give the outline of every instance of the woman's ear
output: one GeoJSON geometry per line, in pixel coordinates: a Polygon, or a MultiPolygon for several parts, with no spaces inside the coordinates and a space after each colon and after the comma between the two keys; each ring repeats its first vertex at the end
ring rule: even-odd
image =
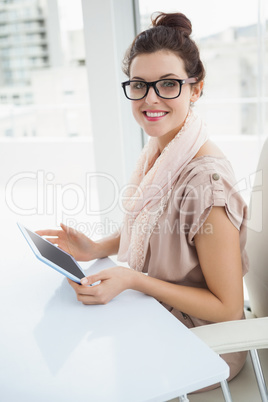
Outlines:
{"type": "Polygon", "coordinates": [[[197,101],[200,98],[202,90],[204,85],[204,81],[200,81],[200,82],[194,85],[193,85],[191,89],[192,93],[190,100],[193,103],[197,101]]]}

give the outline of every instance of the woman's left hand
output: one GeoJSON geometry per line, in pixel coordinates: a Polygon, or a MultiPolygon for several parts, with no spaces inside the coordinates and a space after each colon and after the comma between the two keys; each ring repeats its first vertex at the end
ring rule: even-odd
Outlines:
{"type": "Polygon", "coordinates": [[[96,274],[91,275],[82,279],[81,281],[81,285],[69,279],[67,280],[76,292],[78,301],[80,301],[84,304],[88,305],[93,304],[106,304],[116,296],[125,290],[131,288],[132,279],[136,272],[129,268],[121,267],[122,266],[117,266],[112,268],[106,269],[96,274]],[[93,286],[88,286],[97,282],[100,281],[100,283],[93,286]]]}

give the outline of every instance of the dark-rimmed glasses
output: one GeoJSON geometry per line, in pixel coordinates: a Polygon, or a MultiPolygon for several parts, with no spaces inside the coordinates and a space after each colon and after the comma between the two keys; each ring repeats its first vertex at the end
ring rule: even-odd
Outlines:
{"type": "Polygon", "coordinates": [[[126,97],[130,100],[140,100],[146,97],[149,91],[150,87],[153,87],[156,94],[160,97],[164,99],[174,99],[180,96],[181,92],[182,85],[187,84],[194,83],[198,82],[196,77],[191,78],[183,79],[161,79],[156,81],[150,82],[139,80],[132,80],[126,81],[121,84],[123,88],[126,97]]]}

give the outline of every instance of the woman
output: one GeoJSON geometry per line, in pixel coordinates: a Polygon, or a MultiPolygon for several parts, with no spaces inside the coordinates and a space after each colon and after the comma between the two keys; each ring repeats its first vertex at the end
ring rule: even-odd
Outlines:
{"type": "MultiPolygon", "coordinates": [[[[162,14],[156,17],[152,27],[136,37],[124,59],[124,71],[130,79],[122,84],[126,97],[131,100],[132,111],[136,120],[150,138],[141,155],[125,196],[125,218],[120,233],[97,242],[92,241],[82,234],[63,225],[60,231],[39,231],[40,235],[55,236],[49,240],[68,252],[78,260],[89,260],[117,254],[119,261],[127,261],[132,269],[118,266],[84,278],[79,285],[69,280],[77,295],[78,300],[86,304],[106,303],[125,289],[134,289],[153,296],[188,327],[209,323],[243,318],[243,276],[247,270],[247,257],[245,251],[245,229],[246,205],[234,188],[235,181],[231,166],[220,150],[208,139],[205,127],[200,118],[193,113],[192,106],[202,94],[205,73],[196,44],[190,39],[191,23],[182,13],[162,14]],[[98,285],[91,287],[86,286],[100,280],[98,285]]],[[[245,359],[244,353],[223,356],[230,366],[230,380],[240,371],[245,359]]]]}

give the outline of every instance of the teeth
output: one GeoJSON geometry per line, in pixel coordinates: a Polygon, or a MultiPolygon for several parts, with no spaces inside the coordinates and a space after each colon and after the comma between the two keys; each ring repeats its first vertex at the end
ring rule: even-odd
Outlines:
{"type": "Polygon", "coordinates": [[[165,115],[167,113],[165,112],[146,112],[146,115],[149,117],[160,117],[165,115]]]}

